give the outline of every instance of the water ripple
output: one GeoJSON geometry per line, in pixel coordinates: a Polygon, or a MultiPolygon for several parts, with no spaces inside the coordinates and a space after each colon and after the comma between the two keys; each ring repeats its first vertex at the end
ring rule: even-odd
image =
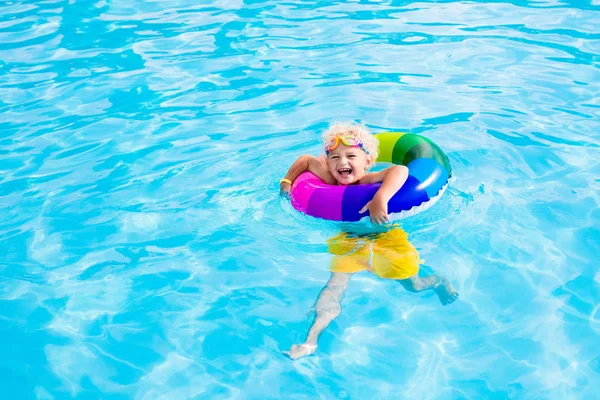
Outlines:
{"type": "Polygon", "coordinates": [[[0,249],[0,312],[2,392],[13,398],[125,397],[130,398],[260,398],[264,397],[397,398],[399,393],[418,398],[594,398],[599,389],[600,355],[595,344],[600,329],[597,260],[599,248],[600,164],[600,5],[597,1],[401,2],[140,1],[20,1],[0,2],[0,249]],[[361,120],[376,131],[394,129],[423,134],[435,140],[450,157],[455,175],[446,196],[431,210],[405,222],[404,227],[424,261],[423,272],[447,275],[460,292],[460,301],[443,309],[430,294],[408,294],[395,283],[360,274],[353,277],[340,318],[324,333],[317,356],[293,363],[280,352],[304,338],[314,301],[328,278],[327,240],[338,228],[298,214],[277,196],[277,182],[295,156],[320,151],[319,135],[331,120],[361,120]]]}

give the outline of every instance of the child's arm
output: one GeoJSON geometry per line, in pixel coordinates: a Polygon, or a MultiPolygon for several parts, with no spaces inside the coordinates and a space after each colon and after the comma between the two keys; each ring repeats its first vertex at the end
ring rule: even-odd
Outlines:
{"type": "Polygon", "coordinates": [[[285,352],[290,358],[295,359],[312,354],[316,350],[318,338],[323,331],[341,312],[341,302],[350,280],[352,274],[348,273],[334,272],[325,286],[320,293],[315,306],[316,311],[316,315],[307,335],[305,343],[298,345],[293,345],[290,350],[285,352]]]}
{"type": "Polygon", "coordinates": [[[379,172],[366,174],[360,181],[361,184],[382,182],[381,186],[374,196],[372,200],[366,204],[360,212],[363,213],[368,209],[370,212],[370,221],[378,224],[389,221],[387,206],[389,201],[392,197],[404,184],[408,177],[408,167],[401,165],[396,165],[379,172]]]}
{"type": "MultiPolygon", "coordinates": [[[[336,184],[335,180],[327,168],[326,163],[322,159],[309,155],[302,155],[294,162],[286,174],[285,179],[293,182],[302,172],[309,171],[316,175],[327,184],[336,184]]],[[[280,186],[280,190],[282,193],[291,191],[290,190],[291,185],[286,182],[281,182],[280,186]]]]}

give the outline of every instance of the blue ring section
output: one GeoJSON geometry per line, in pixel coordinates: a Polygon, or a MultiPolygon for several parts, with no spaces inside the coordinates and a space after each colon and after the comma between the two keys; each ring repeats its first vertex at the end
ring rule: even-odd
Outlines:
{"type": "MultiPolygon", "coordinates": [[[[342,220],[350,222],[358,221],[362,218],[371,214],[368,211],[360,215],[359,212],[373,197],[382,184],[377,183],[376,184],[360,185],[351,185],[347,187],[344,193],[342,201],[342,220]]],[[[409,210],[430,200],[426,189],[418,179],[411,175],[409,175],[406,182],[398,192],[392,197],[388,203],[388,213],[394,213],[409,210]]]]}
{"type": "MultiPolygon", "coordinates": [[[[369,211],[359,215],[359,212],[373,197],[382,184],[377,183],[376,184],[360,185],[351,185],[346,188],[342,200],[342,220],[350,222],[358,221],[362,218],[370,215],[369,211]]],[[[388,203],[388,213],[399,212],[409,210],[415,206],[419,206],[430,199],[425,188],[423,188],[420,181],[413,176],[409,175],[407,181],[397,193],[392,197],[388,203]]]]}
{"type": "Polygon", "coordinates": [[[410,210],[412,207],[419,206],[430,199],[425,188],[421,187],[421,183],[418,179],[411,175],[409,175],[407,181],[401,188],[390,200],[388,204],[388,213],[410,210]]]}
{"type": "Polygon", "coordinates": [[[409,174],[414,177],[419,181],[418,190],[425,190],[429,198],[435,197],[447,182],[449,178],[449,174],[444,166],[434,159],[426,158],[420,158],[414,160],[408,164],[409,174]]]}
{"type": "Polygon", "coordinates": [[[357,185],[350,185],[346,188],[342,200],[342,220],[352,222],[358,221],[362,218],[369,215],[369,211],[360,215],[359,212],[373,197],[381,185],[378,182],[377,184],[357,185]]]}

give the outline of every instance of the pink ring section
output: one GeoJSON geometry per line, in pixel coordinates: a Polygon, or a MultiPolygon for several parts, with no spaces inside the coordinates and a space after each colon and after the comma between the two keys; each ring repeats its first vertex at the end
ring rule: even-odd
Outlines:
{"type": "Polygon", "coordinates": [[[316,188],[323,185],[323,182],[315,175],[309,172],[304,172],[294,180],[291,191],[291,198],[292,206],[297,210],[306,214],[308,210],[309,199],[316,188]]]}
{"type": "Polygon", "coordinates": [[[324,183],[315,175],[309,172],[303,172],[294,182],[291,193],[292,206],[297,210],[312,216],[329,220],[342,221],[342,200],[346,186],[329,185],[324,183]]]}

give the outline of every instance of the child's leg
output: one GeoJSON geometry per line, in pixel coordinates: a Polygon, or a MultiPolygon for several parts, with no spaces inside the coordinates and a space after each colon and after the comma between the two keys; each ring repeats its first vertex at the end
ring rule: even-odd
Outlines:
{"type": "Polygon", "coordinates": [[[318,338],[323,331],[341,312],[341,301],[346,290],[352,274],[348,273],[344,273],[334,272],[325,286],[319,295],[315,306],[316,312],[315,318],[309,330],[305,343],[298,345],[293,345],[290,350],[284,353],[288,355],[293,359],[297,359],[314,353],[317,347],[318,338]]]}
{"type": "Polygon", "coordinates": [[[436,275],[432,275],[422,278],[417,275],[415,275],[409,278],[401,280],[398,280],[407,291],[414,292],[419,292],[433,289],[437,294],[442,304],[445,305],[452,303],[458,298],[458,294],[449,280],[445,278],[436,275]]]}
{"type": "Polygon", "coordinates": [[[417,250],[408,240],[408,236],[402,229],[396,228],[380,235],[374,240],[373,249],[373,266],[378,276],[385,278],[398,280],[406,290],[413,292],[418,292],[433,289],[437,294],[440,300],[443,305],[449,304],[455,301],[458,295],[450,281],[445,278],[434,275],[422,278],[418,276],[418,272],[420,263],[420,258],[417,250]]]}
{"type": "Polygon", "coordinates": [[[370,268],[369,263],[369,241],[360,238],[352,237],[344,233],[341,233],[328,240],[328,250],[333,256],[330,267],[331,275],[326,285],[321,291],[315,304],[316,313],[315,318],[309,330],[305,343],[298,345],[293,345],[290,350],[286,352],[293,360],[314,353],[317,347],[317,342],[320,335],[327,327],[341,312],[341,301],[346,290],[352,274],[370,268]]]}

